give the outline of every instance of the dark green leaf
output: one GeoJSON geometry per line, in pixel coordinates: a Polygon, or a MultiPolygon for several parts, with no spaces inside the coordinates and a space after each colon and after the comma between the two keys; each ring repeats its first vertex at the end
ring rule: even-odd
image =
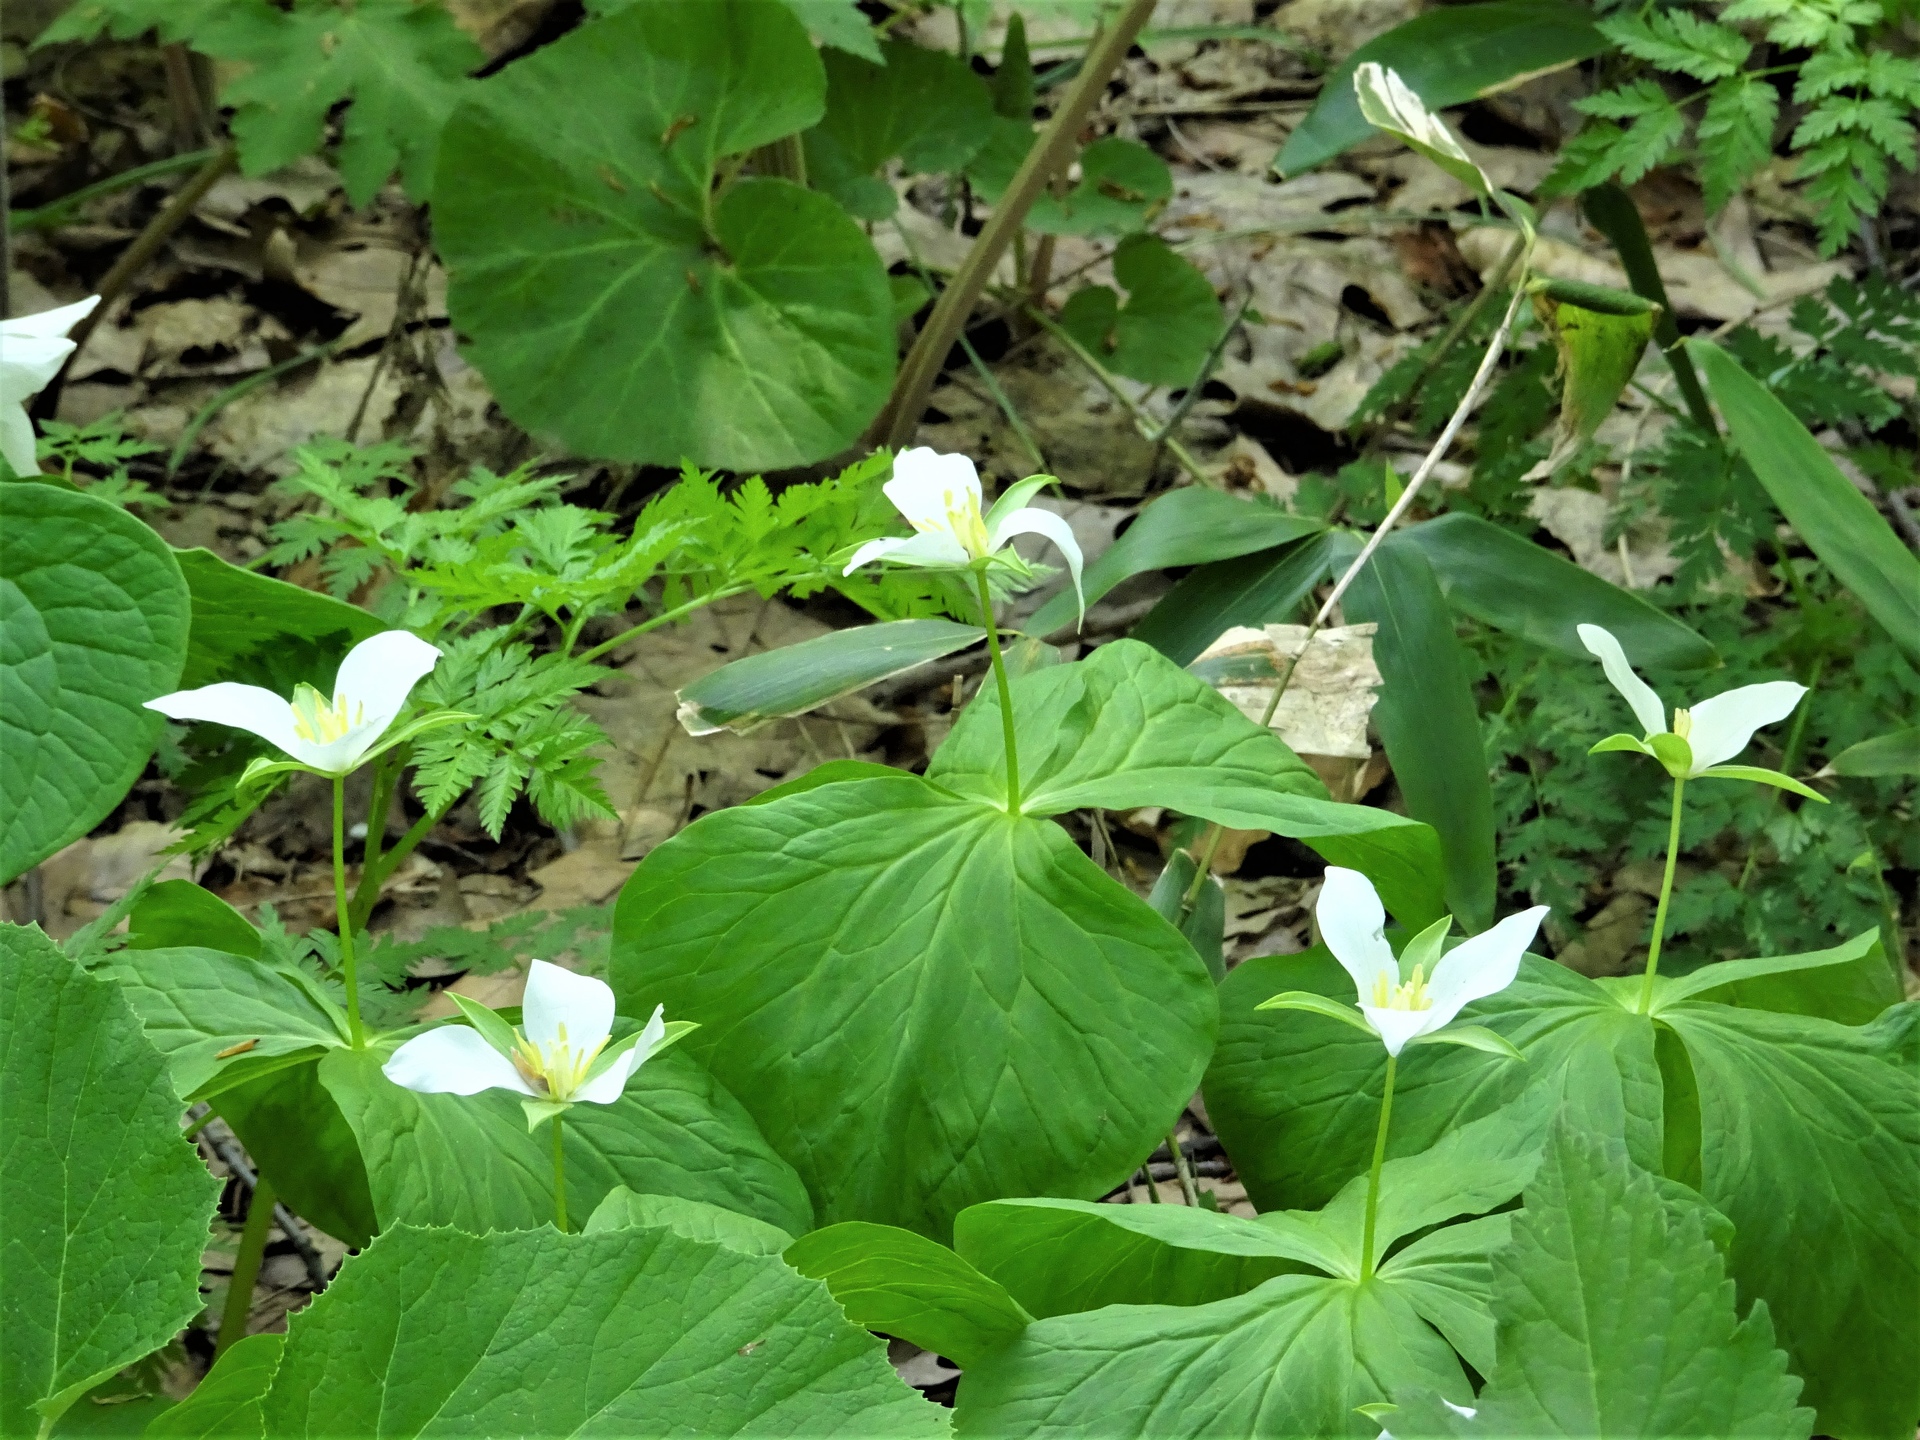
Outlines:
{"type": "Polygon", "coordinates": [[[194,882],[176,879],[159,882],[145,889],[128,917],[126,948],[133,949],[207,948],[254,960],[261,958],[261,938],[258,932],[229,904],[194,882]]]}
{"type": "Polygon", "coordinates": [[[1914,727],[1871,738],[1849,747],[1829,761],[1825,771],[1837,775],[1851,777],[1881,777],[1893,775],[1920,775],[1920,727],[1914,727]]]}
{"type": "Polygon", "coordinates": [[[898,203],[891,186],[873,176],[886,161],[898,155],[907,174],[959,171],[973,157],[984,140],[992,110],[986,85],[957,57],[895,40],[882,44],[879,64],[838,52],[825,55],[826,107],[824,119],[805,136],[809,180],[863,220],[884,220],[898,203]]]}
{"type": "Polygon", "coordinates": [[[224,679],[247,678],[234,674],[235,663],[283,642],[287,637],[318,642],[333,637],[340,651],[389,627],[368,612],[328,596],[233,566],[204,548],[174,552],[191,595],[191,621],[180,688],[195,688],[224,679]]]}
{"type": "Polygon", "coordinates": [[[344,1243],[364,1248],[379,1228],[358,1141],[334,1097],[321,1082],[317,1058],[245,1080],[217,1096],[217,1110],[291,1210],[344,1243]]]}
{"type": "Polygon", "coordinates": [[[448,303],[477,363],[514,419],[588,454],[675,465],[683,459],[744,470],[806,463],[844,448],[883,401],[895,364],[890,294],[882,265],[863,232],[830,198],[777,179],[747,179],[710,198],[719,160],[807,128],[822,116],[825,81],[819,58],[793,14],[774,0],[718,0],[695,7],[643,3],[578,29],[477,84],[447,125],[434,197],[435,238],[453,273],[448,303]]]}
{"type": "Polygon", "coordinates": [[[650,853],[623,890],[617,909],[611,979],[628,1008],[664,1002],[669,1014],[703,1024],[687,1042],[752,1110],[772,1144],[802,1172],[823,1222],[867,1218],[943,1237],[960,1208],[1011,1192],[1098,1195],[1121,1180],[1162,1137],[1191,1093],[1214,1034],[1213,984],[1185,940],[1138,899],[1093,866],[1056,825],[964,798],[907,774],[830,783],[707,816],[650,853]]]}
{"type": "Polygon", "coordinates": [[[1148,904],[1186,937],[1216,982],[1225,977],[1224,951],[1225,892],[1218,878],[1210,875],[1200,888],[1190,909],[1185,902],[1199,868],[1191,854],[1178,848],[1169,856],[1148,897],[1148,904]]]}
{"type": "MultiPolygon", "coordinates": [[[[1080,154],[1081,179],[1061,197],[1043,193],[1028,213],[1027,227],[1043,234],[1124,235],[1141,230],[1172,193],[1172,177],[1166,162],[1140,142],[1110,135],[1087,146],[1080,154]]],[[[1132,292],[1140,288],[1123,274],[1120,283],[1132,292]]]]}
{"type": "Polygon", "coordinates": [[[1184,577],[1131,632],[1132,638],[1150,645],[1180,665],[1189,664],[1230,627],[1294,621],[1296,607],[1325,576],[1330,562],[1331,537],[1323,534],[1229,560],[1203,565],[1184,577]]]}
{"type": "Polygon", "coordinates": [[[978,643],[986,634],[980,627],[931,618],[902,620],[835,631],[786,647],[746,657],[721,667],[677,691],[682,726],[698,737],[724,728],[742,734],[773,718],[798,715],[871,684],[978,643]]]}
{"type": "Polygon", "coordinates": [[[1085,349],[1116,373],[1149,383],[1183,387],[1192,383],[1219,336],[1224,322],[1219,302],[1206,276],[1164,242],[1150,235],[1135,235],[1122,242],[1111,260],[1115,277],[1129,295],[1124,305],[1109,286],[1091,286],[1076,292],[1062,309],[1060,323],[1085,349]]]}
{"type": "Polygon", "coordinates": [[[44,484],[0,484],[0,615],[5,619],[0,645],[0,883],[6,883],[94,827],[117,806],[147,762],[163,721],[142,704],[176,688],[188,636],[189,597],[171,550],[146,525],[107,501],[44,484]]]}
{"type": "Polygon", "coordinates": [[[821,1229],[795,1243],[785,1254],[786,1262],[801,1273],[824,1281],[850,1319],[870,1329],[900,1338],[969,1368],[1022,1331],[1032,1318],[1001,1286],[951,1250],[914,1232],[863,1222],[848,1222],[821,1229]]]}

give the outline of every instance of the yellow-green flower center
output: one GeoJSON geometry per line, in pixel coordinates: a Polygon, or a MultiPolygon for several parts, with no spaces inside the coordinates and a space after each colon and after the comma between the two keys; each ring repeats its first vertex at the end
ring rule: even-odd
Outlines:
{"type": "Polygon", "coordinates": [[[350,701],[338,693],[331,703],[314,687],[303,683],[297,686],[292,702],[295,734],[312,744],[328,744],[343,738],[352,728],[364,721],[364,703],[350,701]]]}
{"type": "Polygon", "coordinates": [[[1672,733],[1682,739],[1689,739],[1692,727],[1692,723],[1690,711],[1684,708],[1676,708],[1673,714],[1672,733]]]}
{"type": "Polygon", "coordinates": [[[917,530],[924,532],[944,528],[950,532],[971,557],[980,558],[988,553],[988,534],[977,497],[968,491],[947,488],[941,493],[946,516],[944,526],[937,520],[922,519],[911,522],[917,530]]]}
{"type": "Polygon", "coordinates": [[[553,1100],[562,1101],[569,1099],[584,1082],[593,1063],[607,1042],[606,1036],[589,1048],[577,1049],[570,1043],[565,1024],[558,1025],[555,1042],[543,1047],[530,1040],[522,1031],[515,1030],[517,1044],[512,1059],[515,1067],[527,1082],[553,1100]]]}
{"type": "Polygon", "coordinates": [[[1410,979],[1404,982],[1394,982],[1384,973],[1377,976],[1369,1002],[1373,1008],[1409,1011],[1432,1009],[1432,1002],[1424,976],[1422,964],[1414,964],[1410,979]]]}

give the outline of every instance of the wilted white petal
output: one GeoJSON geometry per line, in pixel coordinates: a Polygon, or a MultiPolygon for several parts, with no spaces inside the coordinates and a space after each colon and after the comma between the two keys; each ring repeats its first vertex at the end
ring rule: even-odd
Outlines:
{"type": "Polygon", "coordinates": [[[1015,510],[1001,518],[990,533],[988,542],[990,552],[998,552],[1012,537],[1023,534],[1039,534],[1048,539],[1060,552],[1067,564],[1083,619],[1085,607],[1082,583],[1083,556],[1069,523],[1062,517],[1050,511],[1034,507],[1015,510]]]}
{"type": "Polygon", "coordinates": [[[1364,1007],[1383,979],[1389,988],[1399,981],[1398,964],[1384,935],[1385,911],[1371,883],[1362,873],[1341,867],[1329,866],[1314,912],[1323,941],[1355,983],[1357,994],[1364,1007]]]}
{"type": "Polygon", "coordinates": [[[511,1061],[494,1049],[477,1031],[465,1025],[448,1025],[427,1032],[404,1043],[381,1069],[396,1085],[418,1092],[469,1095],[491,1088],[508,1089],[531,1097],[538,1094],[521,1076],[511,1061]]]}
{"type": "Polygon", "coordinates": [[[1692,775],[1731,759],[1745,749],[1757,729],[1787,717],[1807,691],[1805,686],[1789,681],[1776,681],[1736,688],[1690,707],[1691,729],[1687,739],[1693,755],[1692,775]]]}
{"type": "Polygon", "coordinates": [[[1408,1043],[1418,1036],[1439,1028],[1432,1020],[1432,1012],[1428,1010],[1387,1008],[1377,1007],[1361,1002],[1360,1010],[1379,1035],[1389,1055],[1397,1056],[1408,1043]]]}
{"type": "Polygon", "coordinates": [[[1504,990],[1515,979],[1520,962],[1550,907],[1538,906],[1506,918],[1484,932],[1465,940],[1438,960],[1427,988],[1432,1019],[1426,1033],[1446,1027],[1466,1004],[1504,990]]]}
{"type": "Polygon", "coordinates": [[[316,765],[315,756],[324,756],[327,747],[304,740],[296,733],[294,713],[288,701],[263,687],[229,682],[221,682],[192,690],[176,692],[145,702],[145,707],[177,720],[211,721],[244,730],[268,741],[301,763],[316,765]]]}
{"type": "Polygon", "coordinates": [[[531,962],[523,1003],[522,1030],[529,1042],[544,1052],[561,1042],[560,1029],[566,1027],[565,1043],[577,1054],[599,1047],[609,1036],[615,1012],[615,999],[609,986],[597,978],[580,975],[537,958],[531,962]]]}
{"type": "Polygon", "coordinates": [[[1665,709],[1659,697],[1632,669],[1618,640],[1603,627],[1587,624],[1576,626],[1579,637],[1590,652],[1601,659],[1606,676],[1620,694],[1626,699],[1643,728],[1643,732],[1649,735],[1663,733],[1667,728],[1665,709]]]}
{"type": "Polygon", "coordinates": [[[610,1105],[620,1097],[628,1080],[647,1060],[665,1037],[664,1006],[657,1006],[652,1016],[627,1050],[618,1056],[608,1069],[577,1089],[572,1098],[577,1101],[610,1105]]]}

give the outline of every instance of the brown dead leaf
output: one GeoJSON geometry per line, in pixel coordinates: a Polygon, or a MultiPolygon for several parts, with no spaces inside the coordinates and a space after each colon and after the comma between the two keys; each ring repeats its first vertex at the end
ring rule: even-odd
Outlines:
{"type": "Polygon", "coordinates": [[[1259,721],[1270,704],[1278,673],[1297,656],[1289,682],[1270,725],[1298,755],[1368,760],[1373,752],[1367,738],[1368,719],[1382,678],[1372,656],[1372,639],[1378,625],[1370,624],[1324,628],[1307,647],[1308,626],[1235,627],[1223,633],[1195,662],[1259,659],[1275,669],[1274,681],[1218,684],[1217,688],[1249,718],[1259,721]]]}

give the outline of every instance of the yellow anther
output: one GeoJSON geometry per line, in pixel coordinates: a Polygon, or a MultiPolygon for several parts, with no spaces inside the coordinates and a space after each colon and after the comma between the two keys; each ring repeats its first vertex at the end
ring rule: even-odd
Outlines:
{"type": "Polygon", "coordinates": [[[567,1099],[583,1084],[594,1061],[607,1042],[605,1038],[586,1051],[576,1051],[569,1042],[564,1023],[558,1026],[555,1042],[546,1048],[535,1044],[522,1032],[516,1031],[517,1044],[512,1060],[517,1070],[536,1090],[555,1099],[567,1099]]]}
{"type": "Polygon", "coordinates": [[[1672,725],[1672,733],[1682,739],[1687,739],[1690,735],[1692,724],[1690,710],[1683,708],[1675,708],[1672,725]]]}
{"type": "Polygon", "coordinates": [[[1432,1002],[1424,976],[1422,964],[1415,964],[1409,981],[1401,982],[1392,981],[1384,972],[1376,976],[1371,1001],[1373,1008],[1412,1011],[1431,1009],[1432,1002]]]}
{"type": "Polygon", "coordinates": [[[309,743],[326,744],[339,740],[364,720],[364,704],[350,701],[343,695],[337,695],[331,703],[313,687],[304,683],[297,686],[291,704],[296,735],[309,743]]]}

